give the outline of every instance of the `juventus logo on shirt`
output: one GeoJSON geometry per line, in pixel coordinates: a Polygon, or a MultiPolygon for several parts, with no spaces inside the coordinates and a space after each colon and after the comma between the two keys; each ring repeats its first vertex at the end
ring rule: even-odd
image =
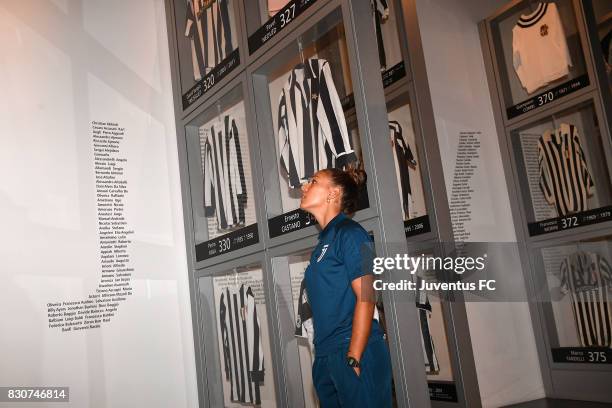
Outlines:
{"type": "Polygon", "coordinates": [[[322,251],[318,258],[317,259],[317,263],[321,261],[325,254],[327,250],[329,245],[327,244],[325,244],[322,249],[322,251]]]}
{"type": "Polygon", "coordinates": [[[214,1],[215,0],[200,0],[200,10],[206,9],[211,7],[214,1]]]}
{"type": "Polygon", "coordinates": [[[545,24],[540,27],[540,35],[543,37],[548,35],[548,25],[545,24]]]}

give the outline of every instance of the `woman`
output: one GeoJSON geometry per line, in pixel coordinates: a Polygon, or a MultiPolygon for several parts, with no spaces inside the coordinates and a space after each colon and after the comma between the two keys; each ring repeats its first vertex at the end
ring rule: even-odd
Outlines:
{"type": "Polygon", "coordinates": [[[317,246],[312,253],[309,265],[305,272],[305,281],[314,327],[315,360],[313,364],[313,382],[322,408],[337,407],[391,407],[391,366],[388,348],[377,320],[374,320],[375,300],[373,296],[371,263],[367,266],[372,253],[372,244],[369,234],[356,222],[346,216],[355,212],[360,188],[365,183],[366,175],[362,169],[326,169],[317,172],[307,184],[302,187],[301,208],[314,216],[322,228],[317,246]]]}

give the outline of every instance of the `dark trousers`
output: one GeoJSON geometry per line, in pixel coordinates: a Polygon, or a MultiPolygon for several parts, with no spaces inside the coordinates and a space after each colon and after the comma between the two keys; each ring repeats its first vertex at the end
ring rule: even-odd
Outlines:
{"type": "Polygon", "coordinates": [[[392,407],[392,377],[390,356],[387,344],[384,339],[380,338],[369,342],[361,358],[361,372],[359,377],[352,367],[348,366],[346,359],[348,345],[338,349],[338,351],[324,356],[316,356],[313,365],[313,383],[317,392],[321,408],[351,407],[358,408],[362,407],[383,408],[392,407]]]}

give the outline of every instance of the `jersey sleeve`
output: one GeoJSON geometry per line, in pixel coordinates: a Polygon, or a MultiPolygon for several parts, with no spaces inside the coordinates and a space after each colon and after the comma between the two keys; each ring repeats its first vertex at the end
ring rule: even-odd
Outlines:
{"type": "Polygon", "coordinates": [[[191,4],[188,4],[187,9],[187,13],[185,25],[185,29],[184,36],[189,38],[193,36],[193,29],[195,18],[191,4]]]}
{"type": "Polygon", "coordinates": [[[603,285],[609,289],[612,289],[612,268],[608,262],[605,257],[598,256],[598,260],[599,268],[603,285]]]}
{"type": "Polygon", "coordinates": [[[336,167],[341,168],[352,162],[356,161],[357,158],[352,147],[341,102],[334,83],[329,63],[322,60],[322,66],[320,70],[319,85],[319,100],[316,113],[318,121],[324,137],[335,159],[336,167]]]}
{"type": "Polygon", "coordinates": [[[521,37],[518,30],[515,28],[512,32],[513,37],[512,39],[513,61],[513,66],[516,73],[523,87],[529,92],[531,92],[531,87],[528,81],[522,59],[521,51],[522,45],[521,37]]]}
{"type": "Polygon", "coordinates": [[[566,36],[564,31],[563,26],[556,4],[554,2],[550,2],[547,7],[550,8],[550,12],[553,13],[553,17],[555,24],[555,29],[553,35],[553,39],[554,43],[559,49],[563,55],[565,62],[569,68],[573,66],[567,43],[566,36]]]}
{"type": "Polygon", "coordinates": [[[222,344],[224,365],[224,369],[226,380],[230,380],[230,373],[231,367],[229,352],[229,341],[227,327],[227,310],[225,304],[224,295],[222,292],[220,300],[220,310],[219,314],[221,330],[222,344]]]}
{"type": "Polygon", "coordinates": [[[570,280],[569,271],[569,262],[570,262],[569,258],[567,258],[561,263],[560,270],[560,288],[561,292],[565,295],[565,294],[569,293],[569,278],[570,280]]]}
{"type": "Polygon", "coordinates": [[[299,179],[296,180],[297,176],[294,160],[291,150],[290,143],[290,130],[289,128],[287,99],[285,90],[283,90],[279,99],[278,112],[278,131],[279,157],[280,165],[284,172],[289,178],[290,182],[290,186],[295,187],[299,185],[299,179]]]}
{"type": "Polygon", "coordinates": [[[569,132],[573,135],[573,142],[575,145],[579,158],[581,172],[581,176],[586,187],[587,196],[592,196],[594,193],[595,187],[593,179],[589,171],[586,159],[586,156],[582,148],[579,135],[576,129],[573,125],[569,125],[572,127],[573,132],[569,132]]]}
{"type": "Polygon", "coordinates": [[[214,166],[211,147],[207,140],[204,147],[203,179],[204,207],[205,216],[209,217],[215,214],[215,190],[214,181],[216,176],[214,172],[214,166]]]}
{"type": "Polygon", "coordinates": [[[547,202],[552,205],[555,203],[555,199],[553,191],[553,183],[552,178],[550,172],[548,168],[548,161],[547,161],[544,143],[545,143],[544,139],[541,137],[538,142],[538,155],[539,177],[539,184],[542,191],[547,202]]]}
{"type": "Polygon", "coordinates": [[[257,311],[254,294],[250,286],[246,289],[247,305],[247,320],[246,325],[247,327],[248,347],[251,354],[249,358],[249,373],[252,381],[258,383],[264,381],[264,357],[262,343],[262,338],[260,322],[257,311]]]}
{"type": "Polygon", "coordinates": [[[347,227],[339,236],[340,240],[342,259],[345,266],[347,275],[349,282],[366,275],[372,274],[374,254],[374,246],[371,237],[360,226],[356,225],[347,227]]]}

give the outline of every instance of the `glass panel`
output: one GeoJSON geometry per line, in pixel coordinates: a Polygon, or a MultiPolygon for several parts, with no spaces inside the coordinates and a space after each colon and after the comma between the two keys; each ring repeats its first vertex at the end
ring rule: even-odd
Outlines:
{"type": "Polygon", "coordinates": [[[389,72],[388,76],[392,77],[385,81],[385,86],[387,86],[405,75],[405,70],[399,36],[398,28],[401,21],[401,10],[396,8],[396,2],[391,0],[371,0],[374,26],[377,38],[379,59],[382,73],[389,72]],[[392,76],[390,72],[394,72],[392,76]]]}
{"type": "MultiPolygon", "coordinates": [[[[223,73],[216,72],[229,61],[237,58],[235,54],[238,47],[238,34],[236,30],[236,17],[233,0],[178,0],[174,2],[175,7],[177,48],[179,56],[179,70],[181,81],[181,94],[186,95],[199,84],[205,84],[206,90],[216,82],[206,76],[213,74],[218,82],[220,74],[228,74],[228,66],[223,73]]],[[[195,100],[190,97],[190,103],[184,104],[184,109],[195,100]]],[[[238,64],[230,64],[234,67],[238,64]]]]}
{"type": "Polygon", "coordinates": [[[612,269],[612,244],[610,236],[587,241],[577,241],[553,247],[540,249],[541,260],[552,302],[545,304],[549,326],[553,361],[563,363],[612,364],[612,269]]]}
{"type": "MultiPolygon", "coordinates": [[[[360,138],[356,123],[352,124],[347,119],[347,114],[354,105],[352,97],[352,84],[344,28],[341,21],[341,14],[339,9],[320,21],[291,45],[274,56],[254,74],[255,95],[269,95],[269,98],[258,98],[257,112],[262,146],[274,146],[273,163],[264,163],[264,170],[271,164],[276,170],[264,171],[268,213],[269,218],[287,214],[298,209],[301,196],[300,187],[318,170],[333,167],[355,166],[360,160],[360,138]]],[[[271,228],[271,236],[275,236],[275,228],[271,228]]]]}
{"type": "MultiPolygon", "coordinates": [[[[311,342],[307,337],[296,337],[298,345],[298,349],[304,394],[305,407],[318,407],[318,401],[315,389],[312,380],[312,364],[314,360],[314,351],[311,342]]],[[[286,258],[289,268],[291,287],[291,297],[293,301],[294,321],[298,322],[298,308],[300,296],[303,295],[301,289],[305,271],[310,259],[310,252],[297,254],[291,255],[286,258]]]]}
{"type": "Polygon", "coordinates": [[[511,8],[492,22],[492,30],[502,84],[503,95],[509,118],[515,117],[569,94],[587,85],[589,81],[586,72],[584,57],[576,24],[576,18],[571,0],[557,0],[548,2],[523,1],[511,8]]]}
{"type": "Polygon", "coordinates": [[[606,150],[602,143],[598,120],[592,102],[589,101],[524,127],[512,133],[512,137],[519,175],[523,181],[525,204],[531,236],[605,221],[611,219],[611,190],[609,165],[606,161],[606,150]]]}
{"type": "MultiPolygon", "coordinates": [[[[423,290],[416,290],[416,306],[419,314],[420,332],[423,349],[423,353],[431,400],[448,401],[457,401],[457,395],[452,368],[443,309],[446,305],[440,300],[441,293],[423,290]]],[[[436,271],[421,269],[416,272],[416,288],[420,287],[422,281],[439,281],[440,277],[436,275],[436,271]]],[[[425,257],[433,256],[433,252],[424,252],[425,257]]]]}
{"type": "Polygon", "coordinates": [[[213,277],[213,287],[217,337],[222,377],[224,407],[241,407],[245,404],[266,407],[276,407],[275,390],[269,334],[269,323],[266,308],[267,301],[263,285],[263,274],[261,268],[253,266],[213,277]]]}
{"type": "Polygon", "coordinates": [[[612,90],[612,3],[608,0],[592,0],[592,4],[595,16],[597,27],[597,33],[600,45],[599,49],[595,49],[595,57],[603,60],[609,84],[610,90],[612,90]]]}
{"type": "Polygon", "coordinates": [[[420,162],[419,147],[416,140],[408,93],[387,104],[389,112],[388,117],[389,121],[390,137],[389,142],[393,152],[398,187],[400,194],[405,231],[407,236],[430,231],[421,172],[424,164],[420,162]]]}
{"type": "Polygon", "coordinates": [[[258,242],[249,145],[244,102],[242,96],[241,86],[238,86],[222,97],[212,106],[196,117],[186,128],[192,200],[194,227],[198,261],[247,246],[258,242]]]}
{"type": "MultiPolygon", "coordinates": [[[[312,343],[314,330],[310,323],[302,321],[298,312],[300,309],[300,300],[307,299],[307,295],[303,286],[304,273],[309,264],[312,250],[298,252],[287,256],[275,258],[273,262],[275,266],[275,274],[289,272],[290,286],[294,319],[296,324],[295,336],[297,341],[304,395],[305,407],[318,407],[318,402],[316,392],[312,383],[312,364],[314,360],[314,347],[312,343]]],[[[382,300],[377,302],[377,316],[374,317],[378,319],[385,333],[386,329],[384,318],[384,306],[382,300]]],[[[395,394],[393,397],[395,402],[395,394]]]]}

